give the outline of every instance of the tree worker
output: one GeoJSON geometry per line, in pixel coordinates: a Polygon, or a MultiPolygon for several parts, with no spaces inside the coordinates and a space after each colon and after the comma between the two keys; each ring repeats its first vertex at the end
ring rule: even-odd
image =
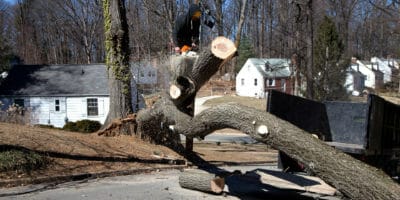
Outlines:
{"type": "Polygon", "coordinates": [[[199,44],[199,32],[200,26],[201,10],[199,5],[195,4],[191,4],[188,11],[185,15],[179,15],[175,22],[175,26],[173,32],[173,41],[175,45],[175,53],[184,53],[191,50],[196,49],[199,44]]]}

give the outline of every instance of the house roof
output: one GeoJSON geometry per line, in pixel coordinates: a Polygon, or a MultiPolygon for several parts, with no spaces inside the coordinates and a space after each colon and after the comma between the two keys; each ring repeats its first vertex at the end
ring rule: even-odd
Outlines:
{"type": "Polygon", "coordinates": [[[373,63],[367,60],[359,60],[362,64],[366,65],[370,65],[373,63]]]}
{"type": "Polygon", "coordinates": [[[109,95],[107,71],[105,65],[101,64],[92,64],[90,65],[17,65],[13,66],[8,75],[0,85],[0,95],[25,96],[80,96],[84,95],[88,96],[95,95],[109,95]]]}
{"type": "Polygon", "coordinates": [[[354,76],[362,77],[365,75],[359,71],[357,71],[351,68],[350,67],[348,72],[354,76]]]}
{"type": "Polygon", "coordinates": [[[289,63],[290,64],[288,59],[274,58],[269,58],[265,59],[259,58],[249,58],[248,61],[251,64],[256,67],[257,70],[265,77],[288,77],[291,75],[289,67],[289,63]]]}

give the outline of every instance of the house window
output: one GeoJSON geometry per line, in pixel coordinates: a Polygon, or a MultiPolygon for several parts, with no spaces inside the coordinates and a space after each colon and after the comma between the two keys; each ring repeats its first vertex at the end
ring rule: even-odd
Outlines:
{"type": "Polygon", "coordinates": [[[285,92],[286,90],[286,80],[285,79],[281,79],[281,86],[282,92],[285,92]]]}
{"type": "Polygon", "coordinates": [[[241,86],[244,86],[245,82],[245,81],[242,77],[241,82],[241,86]]]}
{"type": "Polygon", "coordinates": [[[144,77],[144,72],[142,71],[140,71],[140,77],[144,77]]]}
{"type": "Polygon", "coordinates": [[[268,79],[267,82],[267,86],[275,86],[275,80],[273,79],[268,79]]]}
{"type": "Polygon", "coordinates": [[[98,116],[98,100],[95,98],[88,98],[87,101],[87,112],[88,116],[98,116]]]}
{"type": "Polygon", "coordinates": [[[257,86],[257,79],[254,79],[254,85],[257,86]]]}
{"type": "Polygon", "coordinates": [[[56,112],[60,111],[60,101],[61,100],[57,99],[55,101],[55,111],[58,111],[56,112]]]}
{"type": "Polygon", "coordinates": [[[24,99],[14,99],[14,104],[20,107],[24,107],[24,99]]]}

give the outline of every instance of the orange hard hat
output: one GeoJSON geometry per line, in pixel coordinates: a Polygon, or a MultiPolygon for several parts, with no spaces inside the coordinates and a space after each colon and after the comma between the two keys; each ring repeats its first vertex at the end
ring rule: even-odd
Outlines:
{"type": "Polygon", "coordinates": [[[187,45],[185,45],[181,48],[181,52],[186,52],[191,50],[191,47],[187,45]]]}

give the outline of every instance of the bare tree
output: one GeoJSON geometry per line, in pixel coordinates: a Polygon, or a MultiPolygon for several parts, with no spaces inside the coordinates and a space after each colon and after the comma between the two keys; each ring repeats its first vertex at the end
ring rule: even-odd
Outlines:
{"type": "Polygon", "coordinates": [[[354,13],[354,9],[355,9],[358,3],[358,0],[329,0],[329,4],[331,7],[332,15],[337,18],[338,28],[338,32],[340,33],[344,43],[345,47],[345,54],[350,55],[352,54],[349,42],[349,32],[351,19],[354,13]]]}
{"type": "Polygon", "coordinates": [[[223,6],[225,2],[225,0],[214,0],[214,2],[216,9],[216,13],[215,11],[216,16],[216,20],[218,32],[218,36],[223,36],[224,34],[224,19],[223,10],[223,6]]]}
{"type": "Polygon", "coordinates": [[[8,70],[10,66],[10,61],[12,54],[12,44],[11,42],[12,30],[10,26],[11,22],[11,10],[10,5],[9,5],[5,2],[2,0],[0,0],[0,72],[2,72],[8,70]]]}
{"type": "Polygon", "coordinates": [[[174,1],[169,1],[165,0],[161,1],[149,0],[131,0],[127,2],[127,14],[131,41],[135,45],[131,45],[133,57],[131,58],[135,60],[140,60],[164,54],[172,50],[172,32],[177,14],[178,15],[185,4],[186,0],[174,1]]]}
{"type": "Polygon", "coordinates": [[[313,0],[298,0],[292,2],[292,3],[296,10],[295,19],[295,26],[296,34],[295,32],[296,42],[296,52],[295,50],[296,58],[296,64],[297,70],[301,72],[305,76],[306,82],[306,97],[312,100],[314,96],[313,91],[313,37],[313,10],[313,0]]]}
{"type": "Polygon", "coordinates": [[[101,23],[102,19],[101,10],[101,6],[98,0],[89,1],[85,0],[72,0],[62,1],[58,0],[54,1],[55,5],[54,7],[59,7],[64,13],[58,13],[65,19],[64,24],[71,28],[65,30],[69,35],[77,44],[83,47],[86,59],[86,63],[90,64],[93,60],[93,56],[96,34],[99,30],[101,23]]]}

